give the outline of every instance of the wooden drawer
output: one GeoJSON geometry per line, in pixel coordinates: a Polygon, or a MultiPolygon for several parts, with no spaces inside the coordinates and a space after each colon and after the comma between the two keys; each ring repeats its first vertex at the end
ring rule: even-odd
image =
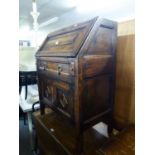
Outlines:
{"type": "Polygon", "coordinates": [[[38,60],[37,64],[38,68],[38,72],[45,75],[46,77],[50,77],[51,79],[55,79],[64,81],[69,83],[73,83],[74,82],[74,78],[75,72],[74,62],[62,63],[47,61],[38,60]]]}
{"type": "Polygon", "coordinates": [[[41,47],[39,51],[42,51],[37,53],[37,56],[76,56],[76,55],[86,38],[93,25],[93,24],[96,20],[96,18],[94,18],[94,19],[87,22],[76,24],[67,28],[61,30],[50,34],[47,37],[47,38],[41,47]]]}

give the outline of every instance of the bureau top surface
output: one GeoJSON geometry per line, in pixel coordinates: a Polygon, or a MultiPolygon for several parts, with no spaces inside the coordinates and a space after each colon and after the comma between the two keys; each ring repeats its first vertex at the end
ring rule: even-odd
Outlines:
{"type": "MultiPolygon", "coordinates": [[[[79,52],[85,43],[88,38],[90,37],[90,33],[92,30],[93,29],[97,29],[97,25],[95,28],[95,26],[99,18],[97,17],[94,18],[88,21],[80,23],[78,23],[60,30],[50,33],[46,38],[39,49],[36,54],[36,57],[76,57],[79,52]]],[[[107,25],[110,27],[108,27],[109,29],[113,28],[113,22],[108,20],[103,19],[102,22],[102,23],[106,24],[104,25],[107,29],[107,25]]],[[[103,37],[105,37],[104,34],[103,37]]]]}

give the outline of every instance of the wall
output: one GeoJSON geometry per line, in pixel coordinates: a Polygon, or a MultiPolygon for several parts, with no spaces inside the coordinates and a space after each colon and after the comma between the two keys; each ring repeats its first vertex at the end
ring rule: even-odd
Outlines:
{"type": "Polygon", "coordinates": [[[122,22],[118,24],[118,36],[117,45],[116,64],[116,82],[115,101],[115,107],[114,111],[115,111],[114,115],[116,123],[116,126],[120,128],[121,127],[125,126],[130,123],[134,123],[135,121],[135,99],[134,101],[135,95],[135,85],[134,81],[135,65],[135,39],[134,24],[134,20],[132,20],[128,21],[122,22]]]}
{"type": "Polygon", "coordinates": [[[90,19],[96,16],[102,16],[104,18],[110,19],[118,22],[127,20],[135,18],[134,17],[134,7],[129,5],[128,8],[121,10],[123,9],[115,10],[105,10],[105,9],[88,12],[80,12],[75,9],[70,10],[72,11],[67,12],[60,16],[59,17],[58,21],[48,25],[44,27],[39,29],[38,36],[38,40],[39,44],[41,44],[43,40],[47,35],[49,33],[57,30],[68,26],[76,23],[79,22],[85,21],[90,19]]]}
{"type": "Polygon", "coordinates": [[[31,47],[20,47],[19,50],[19,69],[23,71],[34,70],[36,70],[35,61],[35,50],[36,52],[35,48],[31,47]]]}

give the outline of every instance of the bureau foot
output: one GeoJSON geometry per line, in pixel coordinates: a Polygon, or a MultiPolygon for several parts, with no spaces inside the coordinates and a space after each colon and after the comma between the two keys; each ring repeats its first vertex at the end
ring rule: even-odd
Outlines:
{"type": "Polygon", "coordinates": [[[74,155],[82,155],[83,153],[83,134],[82,133],[78,135],[76,139],[76,154],[74,155]]]}
{"type": "Polygon", "coordinates": [[[108,129],[107,130],[109,138],[110,137],[112,136],[113,126],[112,125],[108,125],[108,129]]]}

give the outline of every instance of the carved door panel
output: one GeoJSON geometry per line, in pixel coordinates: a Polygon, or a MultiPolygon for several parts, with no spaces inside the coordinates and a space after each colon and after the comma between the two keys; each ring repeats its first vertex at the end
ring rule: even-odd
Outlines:
{"type": "Polygon", "coordinates": [[[67,83],[61,82],[63,81],[58,81],[58,82],[53,80],[47,79],[43,81],[44,85],[43,96],[43,101],[55,110],[57,110],[62,113],[66,116],[70,118],[73,116],[73,112],[74,94],[74,86],[67,83]]]}

